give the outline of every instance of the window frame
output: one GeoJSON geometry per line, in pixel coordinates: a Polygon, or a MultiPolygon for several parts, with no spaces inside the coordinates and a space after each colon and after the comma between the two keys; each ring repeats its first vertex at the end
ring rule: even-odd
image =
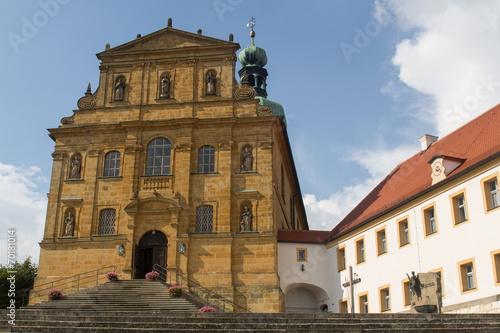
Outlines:
{"type": "Polygon", "coordinates": [[[199,205],[196,207],[195,216],[195,233],[210,233],[214,232],[214,206],[209,204],[201,204],[203,205],[199,205]],[[203,225],[203,221],[199,221],[199,219],[201,220],[203,217],[204,212],[200,212],[198,211],[206,207],[206,208],[210,207],[211,209],[211,215],[207,216],[211,217],[210,230],[204,230],[203,225]]]}
{"type": "Polygon", "coordinates": [[[500,249],[493,251],[491,251],[492,265],[493,271],[493,275],[495,286],[500,286],[500,249]]]}
{"type": "Polygon", "coordinates": [[[368,291],[358,294],[358,305],[359,307],[358,312],[361,313],[369,313],[369,302],[368,291]],[[365,303],[364,298],[366,298],[366,302],[365,303]],[[366,305],[366,309],[365,307],[366,305]]]}
{"type": "Polygon", "coordinates": [[[434,236],[438,234],[439,232],[437,216],[436,203],[434,202],[422,208],[421,213],[422,211],[422,220],[423,224],[424,238],[426,238],[434,236]],[[431,211],[433,212],[433,216],[432,218],[434,222],[435,226],[435,232],[429,232],[431,228],[432,224],[432,221],[429,212],[431,211]]]}
{"type": "Polygon", "coordinates": [[[480,180],[483,198],[483,202],[484,206],[485,214],[488,214],[495,211],[500,209],[500,190],[499,186],[500,172],[496,172],[480,180]],[[494,208],[491,195],[490,183],[496,182],[497,188],[497,199],[499,202],[497,206],[494,208]]]}
{"type": "Polygon", "coordinates": [[[457,262],[460,285],[460,290],[462,294],[478,291],[477,276],[477,271],[475,262],[475,258],[469,258],[471,259],[464,260],[458,263],[457,262]],[[469,272],[467,272],[467,267],[472,266],[472,268],[474,287],[470,289],[469,282],[469,272]]]}
{"type": "Polygon", "coordinates": [[[296,248],[297,262],[307,262],[308,260],[307,252],[307,248],[296,248]],[[300,252],[303,252],[304,254],[304,259],[301,259],[300,256],[300,252]]]}
{"type": "Polygon", "coordinates": [[[121,171],[121,161],[122,155],[120,151],[116,150],[112,150],[107,152],[104,156],[102,176],[104,178],[116,178],[120,177],[121,171]],[[112,160],[116,163],[115,164],[114,168],[107,168],[108,156],[109,156],[113,153],[117,153],[119,157],[112,160]],[[115,170],[117,174],[110,175],[106,175],[106,172],[110,170],[115,170]],[[117,164],[118,166],[115,165],[117,164]]]}
{"type": "Polygon", "coordinates": [[[355,240],[356,254],[356,265],[360,265],[366,263],[366,251],[365,236],[362,236],[355,240]],[[358,244],[362,244],[363,248],[362,249],[362,252],[358,244]],[[361,255],[363,260],[360,260],[361,255]]]}
{"type": "Polygon", "coordinates": [[[392,306],[391,294],[390,289],[390,284],[388,284],[378,288],[379,300],[380,312],[391,312],[392,306]],[[387,305],[387,299],[388,301],[388,308],[387,305]]]}
{"type": "Polygon", "coordinates": [[[388,252],[387,230],[387,229],[385,225],[375,231],[376,239],[377,257],[379,257],[387,254],[388,252]],[[385,251],[383,251],[383,246],[385,242],[385,251]],[[382,232],[384,236],[382,239],[382,232]]]}
{"type": "Polygon", "coordinates": [[[410,308],[412,300],[410,288],[410,282],[408,278],[405,279],[401,281],[402,285],[403,305],[404,308],[410,308]]]}
{"type": "Polygon", "coordinates": [[[411,237],[409,219],[409,215],[406,216],[401,218],[396,221],[397,225],[398,233],[398,244],[399,248],[402,248],[411,245],[411,237]],[[404,243],[403,244],[403,240],[406,240],[405,236],[406,234],[403,225],[406,221],[407,227],[408,242],[404,243]]]}
{"type": "MultiPolygon", "coordinates": [[[[156,176],[162,176],[171,175],[172,153],[172,144],[170,140],[165,137],[160,136],[154,138],[149,141],[146,147],[146,157],[145,164],[144,175],[153,177],[156,176]],[[155,155],[156,149],[164,146],[150,146],[155,142],[160,139],[162,139],[168,142],[168,150],[168,155],[161,155],[159,156],[155,155]],[[159,158],[161,158],[162,162],[160,166],[156,166],[155,162],[159,158]],[[160,173],[157,174],[155,171],[155,168],[160,168],[160,173]],[[154,153],[153,156],[149,154],[150,149],[153,149],[154,153]],[[152,165],[149,165],[149,160],[153,160],[152,165]],[[168,159],[168,166],[166,162],[165,164],[165,159],[168,159]],[[167,168],[166,173],[164,168],[167,168]]],[[[164,150],[167,148],[161,148],[164,150]]]]}
{"type": "Polygon", "coordinates": [[[350,313],[349,310],[349,300],[348,298],[344,298],[344,299],[339,300],[339,313],[350,313]]]}
{"type": "Polygon", "coordinates": [[[428,272],[436,273],[440,276],[441,290],[441,295],[444,300],[445,296],[445,291],[443,269],[442,267],[438,268],[433,270],[431,270],[428,272]]]}
{"type": "Polygon", "coordinates": [[[217,173],[216,170],[216,150],[214,146],[210,145],[205,145],[198,148],[197,155],[197,173],[200,174],[208,174],[217,173]],[[206,156],[209,159],[208,164],[204,162],[206,156]],[[204,151],[207,147],[210,151],[206,154],[204,151]],[[200,158],[203,160],[201,164],[200,162],[200,158]],[[204,170],[208,167],[208,171],[204,170]]]}
{"type": "Polygon", "coordinates": [[[116,209],[112,207],[104,207],[100,209],[99,208],[98,220],[97,231],[96,235],[102,236],[103,235],[116,235],[117,233],[117,218],[118,214],[117,213],[117,209],[116,209]],[[101,233],[101,228],[104,229],[109,228],[109,226],[102,226],[102,219],[103,213],[106,211],[113,211],[114,213],[113,224],[113,228],[111,233],[101,233]]]}
{"type": "Polygon", "coordinates": [[[454,193],[449,196],[450,200],[452,219],[454,227],[465,224],[470,221],[470,215],[469,215],[467,199],[466,194],[466,188],[454,193]],[[464,220],[461,219],[460,212],[461,206],[459,203],[459,198],[463,198],[463,208],[465,216],[464,220]]]}
{"type": "Polygon", "coordinates": [[[343,246],[339,246],[336,250],[337,258],[337,268],[338,272],[344,271],[345,270],[347,266],[346,257],[346,245],[341,245],[343,246]]]}

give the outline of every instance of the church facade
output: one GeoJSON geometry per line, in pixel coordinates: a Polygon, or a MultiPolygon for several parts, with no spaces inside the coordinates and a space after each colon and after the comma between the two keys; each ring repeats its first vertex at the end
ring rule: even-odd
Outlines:
{"type": "Polygon", "coordinates": [[[121,279],[143,278],[158,263],[171,273],[188,278],[253,312],[284,312],[284,295],[280,288],[278,272],[277,235],[279,229],[308,229],[306,217],[287,133],[283,107],[267,98],[265,65],[267,58],[264,50],[252,44],[239,53],[241,84],[236,81],[236,51],[240,48],[231,35],[227,41],[174,29],[170,19],[168,27],[113,48],[108,45],[97,57],[101,60],[99,86],[93,93],[90,86],[71,116],[63,118],[60,126],[49,130],[55,145],[46,223],[41,248],[38,274],[34,289],[43,284],[103,267],[115,266],[121,279]]]}

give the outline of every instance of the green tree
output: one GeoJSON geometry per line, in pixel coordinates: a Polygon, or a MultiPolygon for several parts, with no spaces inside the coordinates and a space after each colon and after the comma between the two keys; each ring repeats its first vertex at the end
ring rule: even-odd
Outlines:
{"type": "Polygon", "coordinates": [[[13,265],[9,266],[0,264],[0,308],[5,308],[10,305],[11,299],[16,299],[16,307],[24,306],[28,304],[29,293],[25,290],[33,288],[34,279],[37,274],[37,267],[35,263],[33,263],[31,257],[27,257],[25,261],[21,263],[16,261],[13,265]],[[15,284],[15,289],[10,287],[15,284]]]}

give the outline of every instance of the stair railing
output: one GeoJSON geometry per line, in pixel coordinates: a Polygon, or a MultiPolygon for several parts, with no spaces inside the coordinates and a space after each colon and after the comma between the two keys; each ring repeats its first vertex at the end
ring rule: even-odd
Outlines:
{"type": "Polygon", "coordinates": [[[33,289],[27,289],[16,291],[16,294],[23,294],[23,299],[21,306],[25,305],[24,295],[29,291],[29,299],[32,300],[36,299],[41,300],[46,300],[40,297],[46,297],[48,292],[49,291],[55,288],[59,289],[63,292],[63,296],[69,293],[78,291],[82,289],[95,286],[107,281],[106,274],[111,271],[115,272],[117,267],[115,266],[107,266],[95,270],[89,271],[60,279],[38,285],[33,289]]]}
{"type": "Polygon", "coordinates": [[[152,269],[156,271],[160,274],[160,280],[171,286],[180,285],[188,289],[189,293],[202,301],[205,305],[214,307],[223,312],[232,312],[236,310],[239,312],[251,312],[247,308],[237,304],[210,290],[202,286],[198,283],[190,279],[179,273],[169,271],[164,267],[156,263],[152,269]]]}

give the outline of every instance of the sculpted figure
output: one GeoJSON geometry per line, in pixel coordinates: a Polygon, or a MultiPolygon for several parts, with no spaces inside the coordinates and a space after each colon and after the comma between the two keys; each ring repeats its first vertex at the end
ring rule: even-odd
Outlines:
{"type": "Polygon", "coordinates": [[[166,76],[164,76],[161,82],[161,93],[160,97],[163,98],[167,98],[169,97],[170,79],[166,76]]]}
{"type": "Polygon", "coordinates": [[[414,271],[412,271],[412,276],[410,276],[407,274],[406,274],[410,282],[410,291],[412,295],[413,296],[411,297],[416,296],[419,298],[421,298],[421,284],[419,279],[418,276],[416,276],[414,271]]]}
{"type": "Polygon", "coordinates": [[[77,156],[75,156],[72,162],[72,166],[71,170],[70,179],[79,179],[81,178],[80,173],[81,175],[81,161],[79,157],[77,156]]]}
{"type": "Polygon", "coordinates": [[[215,94],[216,92],[215,86],[216,82],[216,75],[212,72],[210,72],[206,79],[207,85],[207,95],[215,94]]]}
{"type": "Polygon", "coordinates": [[[73,235],[74,229],[75,219],[72,213],[70,212],[69,211],[68,215],[65,220],[66,227],[65,230],[65,235],[63,236],[67,236],[72,237],[73,235]]]}
{"type": "Polygon", "coordinates": [[[240,231],[251,231],[252,229],[252,213],[248,207],[249,206],[244,206],[243,212],[242,213],[242,217],[240,223],[240,231]]]}
{"type": "Polygon", "coordinates": [[[115,100],[116,100],[120,101],[124,99],[124,89],[126,85],[122,77],[119,77],[119,78],[115,86],[115,100]]]}
{"type": "Polygon", "coordinates": [[[243,152],[242,161],[242,165],[240,166],[240,170],[243,171],[252,171],[253,154],[252,154],[251,150],[247,147],[246,147],[243,152]]]}

